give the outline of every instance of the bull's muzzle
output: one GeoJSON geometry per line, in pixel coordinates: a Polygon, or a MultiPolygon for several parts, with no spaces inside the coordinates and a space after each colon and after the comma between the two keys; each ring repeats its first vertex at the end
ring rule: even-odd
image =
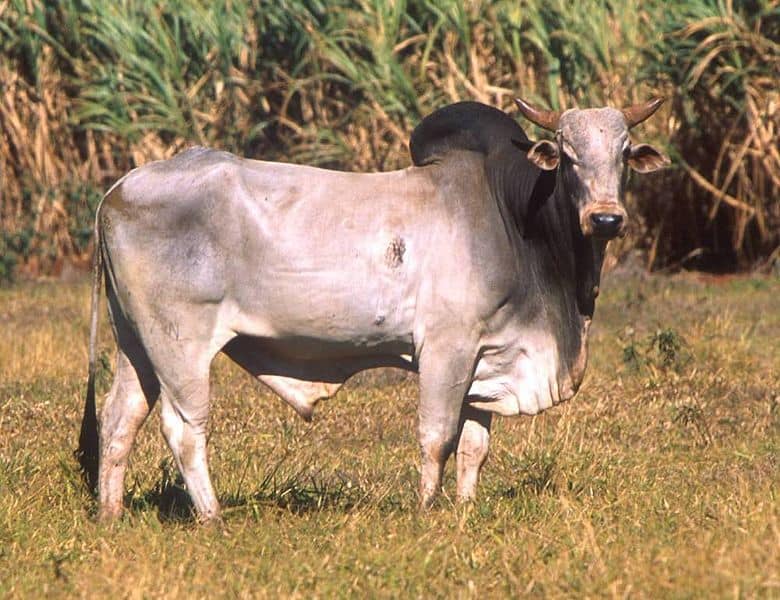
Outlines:
{"type": "Polygon", "coordinates": [[[600,238],[606,238],[610,239],[616,237],[621,231],[623,220],[623,216],[618,214],[602,213],[594,213],[590,215],[590,220],[592,225],[593,235],[600,238]]]}
{"type": "Polygon", "coordinates": [[[627,217],[624,210],[612,204],[609,208],[605,207],[594,207],[590,210],[586,210],[581,216],[581,227],[584,235],[606,240],[625,235],[627,217]]]}

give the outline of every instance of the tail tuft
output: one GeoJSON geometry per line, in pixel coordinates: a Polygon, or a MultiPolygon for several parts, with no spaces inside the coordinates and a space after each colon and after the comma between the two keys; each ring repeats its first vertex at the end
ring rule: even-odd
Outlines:
{"type": "Polygon", "coordinates": [[[80,465],[83,478],[87,487],[91,494],[95,495],[98,487],[99,447],[99,438],[95,396],[96,362],[99,306],[102,275],[102,249],[98,221],[99,207],[95,217],[94,234],[93,277],[91,299],[88,378],[85,402],[78,447],[74,454],[80,465]]]}
{"type": "Polygon", "coordinates": [[[79,439],[78,448],[74,454],[80,465],[82,476],[89,492],[93,495],[97,494],[98,472],[99,441],[95,397],[95,378],[94,373],[90,373],[88,380],[84,410],[79,439]]]}

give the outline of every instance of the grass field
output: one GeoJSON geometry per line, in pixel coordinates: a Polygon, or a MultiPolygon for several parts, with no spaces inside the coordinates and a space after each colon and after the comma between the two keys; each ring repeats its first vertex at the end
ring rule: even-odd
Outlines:
{"type": "MultiPolygon", "coordinates": [[[[76,444],[86,369],[88,284],[37,283],[0,290],[0,597],[233,597],[507,597],[780,597],[780,282],[776,279],[612,276],[606,280],[594,324],[589,373],[577,399],[535,418],[498,419],[478,501],[468,506],[453,505],[454,475],[448,470],[445,497],[427,514],[417,511],[416,380],[412,377],[385,371],[361,375],[320,408],[310,425],[221,357],[213,370],[213,407],[210,440],[212,473],[225,514],[225,530],[195,526],[154,414],[140,436],[126,480],[128,515],[112,528],[93,522],[94,503],[81,486],[72,451],[76,444]]],[[[102,316],[100,390],[107,390],[114,345],[102,316]]]]}

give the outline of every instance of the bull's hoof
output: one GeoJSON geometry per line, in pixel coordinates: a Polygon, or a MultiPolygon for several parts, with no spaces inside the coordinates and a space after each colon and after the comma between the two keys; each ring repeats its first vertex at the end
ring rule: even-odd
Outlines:
{"type": "Polygon", "coordinates": [[[96,520],[100,525],[109,525],[118,522],[124,513],[124,509],[121,507],[101,507],[97,513],[96,520]]]}
{"type": "Polygon", "coordinates": [[[468,494],[461,494],[457,495],[456,500],[457,505],[472,505],[476,500],[476,496],[472,492],[468,494]]]}
{"type": "Polygon", "coordinates": [[[197,521],[200,526],[210,531],[222,534],[226,536],[229,535],[227,527],[221,515],[218,514],[207,517],[198,517],[197,521]]]}
{"type": "Polygon", "coordinates": [[[422,493],[419,505],[420,512],[426,512],[432,509],[437,499],[438,495],[437,493],[422,493]]]}

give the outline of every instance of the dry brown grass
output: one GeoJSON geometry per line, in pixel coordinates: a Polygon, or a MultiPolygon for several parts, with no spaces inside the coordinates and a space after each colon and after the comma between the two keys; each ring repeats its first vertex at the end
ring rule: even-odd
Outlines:
{"type": "MultiPolygon", "coordinates": [[[[0,546],[0,596],[242,597],[418,596],[431,597],[776,597],[780,592],[780,348],[779,282],[775,279],[607,279],[594,324],[591,363],[583,389],[574,401],[534,418],[498,419],[478,501],[468,507],[454,506],[446,495],[429,514],[416,511],[415,378],[384,372],[360,376],[320,409],[310,425],[224,360],[217,359],[213,375],[213,414],[209,443],[215,484],[225,511],[225,532],[196,527],[153,415],[140,437],[127,479],[128,516],[114,527],[100,527],[91,520],[92,501],[82,489],[71,453],[76,442],[86,368],[88,285],[25,285],[0,291],[0,546]]],[[[103,318],[102,355],[110,358],[112,343],[103,318]]],[[[104,367],[98,386],[105,391],[109,373],[104,367]]],[[[449,470],[444,491],[453,493],[453,475],[449,470]]]]}
{"type": "Polygon", "coordinates": [[[688,253],[694,264],[704,256],[717,254],[719,248],[733,248],[737,260],[744,264],[764,257],[775,258],[780,238],[780,153],[777,148],[780,131],[780,95],[777,88],[777,75],[780,71],[780,4],[775,0],[758,2],[749,7],[729,0],[718,4],[695,2],[678,5],[670,14],[671,31],[659,45],[661,53],[674,58],[658,68],[658,74],[678,90],[673,99],[676,105],[665,136],[673,142],[685,178],[671,178],[666,185],[674,199],[653,221],[658,222],[652,248],[661,255],[688,253]],[[694,214],[705,214],[707,219],[696,221],[694,214]]]}

